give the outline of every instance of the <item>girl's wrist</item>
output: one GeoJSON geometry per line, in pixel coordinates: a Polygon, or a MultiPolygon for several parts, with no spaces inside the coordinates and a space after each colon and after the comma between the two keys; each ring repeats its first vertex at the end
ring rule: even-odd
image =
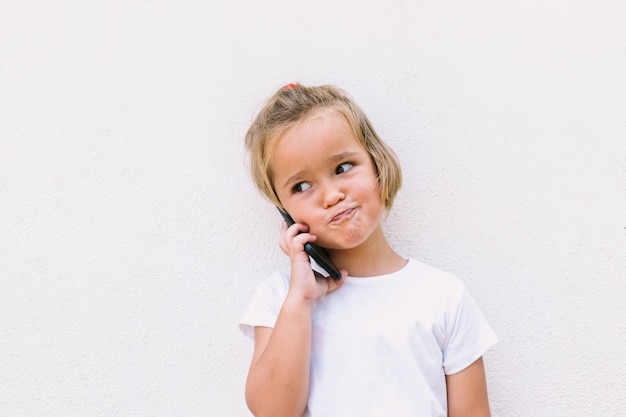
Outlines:
{"type": "Polygon", "coordinates": [[[287,308],[294,309],[306,309],[312,311],[315,304],[317,300],[315,299],[299,293],[295,291],[289,291],[289,292],[282,306],[287,306],[287,308]]]}

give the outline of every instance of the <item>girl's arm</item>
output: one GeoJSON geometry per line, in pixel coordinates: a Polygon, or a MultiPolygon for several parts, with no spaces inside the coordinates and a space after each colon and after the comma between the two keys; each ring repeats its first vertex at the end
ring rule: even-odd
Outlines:
{"type": "Polygon", "coordinates": [[[311,325],[312,307],[289,300],[286,300],[282,307],[274,329],[265,327],[256,327],[254,353],[246,384],[246,399],[248,406],[254,415],[258,417],[269,416],[273,417],[290,416],[302,416],[305,410],[308,397],[311,336],[311,325]]]}
{"type": "Polygon", "coordinates": [[[308,398],[311,348],[312,315],[315,302],[326,294],[340,287],[348,273],[342,269],[342,279],[338,281],[317,276],[311,269],[308,256],[304,250],[304,243],[315,240],[314,236],[308,234],[306,226],[297,224],[289,228],[283,223],[280,242],[281,249],[291,257],[291,274],[289,291],[280,311],[274,328],[256,327],[254,352],[246,384],[246,403],[256,417],[301,417],[305,410],[308,398]]]}
{"type": "Polygon", "coordinates": [[[448,417],[490,417],[486,378],[483,361],[481,357],[468,367],[458,373],[446,376],[448,403],[448,417]]]}

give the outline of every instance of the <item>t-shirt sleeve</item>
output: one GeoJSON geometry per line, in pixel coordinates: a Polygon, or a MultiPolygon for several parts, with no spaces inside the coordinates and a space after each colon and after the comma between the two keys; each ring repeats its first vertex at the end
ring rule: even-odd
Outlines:
{"type": "Polygon", "coordinates": [[[464,285],[457,302],[451,307],[448,325],[446,342],[443,349],[443,365],[445,374],[450,375],[461,371],[470,365],[479,358],[499,340],[473,298],[464,285]]]}
{"type": "Polygon", "coordinates": [[[257,288],[252,298],[239,323],[239,327],[243,334],[254,340],[254,327],[260,326],[274,328],[278,315],[288,291],[288,280],[283,273],[277,272],[261,283],[257,288]]]}

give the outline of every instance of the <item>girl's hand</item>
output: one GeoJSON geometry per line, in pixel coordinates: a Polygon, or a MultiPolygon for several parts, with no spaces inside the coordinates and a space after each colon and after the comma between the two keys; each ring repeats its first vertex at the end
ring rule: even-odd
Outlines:
{"type": "Polygon", "coordinates": [[[288,297],[305,303],[313,306],[315,302],[327,294],[337,289],[343,284],[347,275],[347,271],[341,270],[342,278],[336,281],[330,277],[327,278],[312,270],[308,254],[304,251],[304,245],[309,242],[313,242],[318,238],[308,232],[308,225],[297,223],[289,227],[283,221],[281,229],[279,244],[282,250],[290,257],[291,263],[291,282],[288,297]]]}

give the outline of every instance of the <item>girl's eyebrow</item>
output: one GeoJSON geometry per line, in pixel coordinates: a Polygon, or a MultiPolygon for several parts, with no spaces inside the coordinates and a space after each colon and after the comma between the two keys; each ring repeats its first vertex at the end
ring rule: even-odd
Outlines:
{"type": "Polygon", "coordinates": [[[351,157],[357,154],[359,152],[350,151],[346,151],[330,157],[329,158],[330,161],[337,161],[351,157]]]}
{"type": "Polygon", "coordinates": [[[302,176],[302,172],[304,171],[299,171],[293,175],[286,180],[283,185],[282,188],[288,188],[289,185],[295,181],[299,180],[302,176]]]}

